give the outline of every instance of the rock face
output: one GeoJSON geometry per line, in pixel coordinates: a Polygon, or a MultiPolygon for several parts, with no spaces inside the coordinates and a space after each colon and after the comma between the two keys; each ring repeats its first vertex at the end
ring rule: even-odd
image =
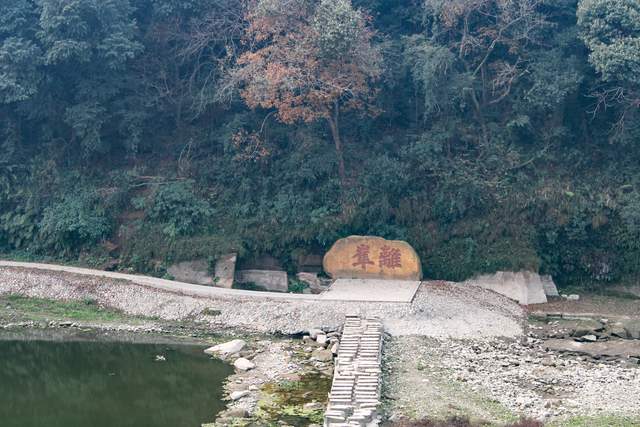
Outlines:
{"type": "Polygon", "coordinates": [[[233,253],[224,255],[218,258],[215,265],[215,282],[218,286],[226,288],[232,288],[234,280],[235,272],[235,268],[237,260],[237,254],[233,253]]]}
{"type": "Polygon", "coordinates": [[[531,272],[524,271],[522,272],[499,272],[489,275],[481,275],[467,281],[467,285],[479,286],[493,291],[506,296],[514,300],[523,305],[538,304],[546,303],[547,299],[545,293],[543,283],[539,275],[531,272]]]}
{"type": "Polygon", "coordinates": [[[209,271],[208,262],[202,258],[201,260],[187,261],[178,263],[171,266],[166,271],[177,280],[183,282],[201,285],[206,285],[210,286],[214,285],[214,280],[209,271]]]}
{"type": "Polygon", "coordinates": [[[361,236],[351,236],[346,238],[338,240],[324,257],[323,263],[324,271],[334,279],[343,278],[412,280],[421,280],[422,276],[421,262],[414,249],[407,243],[403,241],[389,241],[379,237],[361,236]]]}
{"type": "Polygon", "coordinates": [[[235,280],[239,283],[252,283],[269,291],[280,292],[288,292],[288,277],[286,271],[258,270],[242,270],[237,272],[236,271],[235,280]]]}

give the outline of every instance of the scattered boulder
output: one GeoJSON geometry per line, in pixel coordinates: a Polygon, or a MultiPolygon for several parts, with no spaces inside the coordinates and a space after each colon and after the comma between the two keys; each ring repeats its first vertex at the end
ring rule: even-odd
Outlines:
{"type": "Polygon", "coordinates": [[[234,367],[239,370],[242,371],[247,371],[252,369],[255,368],[255,364],[247,359],[243,358],[238,358],[234,363],[234,367]]]}
{"type": "Polygon", "coordinates": [[[570,301],[578,301],[580,298],[580,296],[576,294],[571,294],[567,296],[566,299],[570,301]]]}
{"type": "Polygon", "coordinates": [[[268,291],[279,292],[288,292],[288,277],[286,271],[264,270],[241,270],[236,272],[235,279],[238,283],[252,283],[268,291]]]}
{"type": "Polygon", "coordinates": [[[318,334],[316,340],[319,344],[324,345],[327,343],[327,336],[324,334],[318,334]]]}
{"type": "Polygon", "coordinates": [[[235,270],[237,259],[237,254],[232,253],[221,256],[216,260],[215,269],[215,281],[216,285],[221,287],[228,288],[232,288],[234,280],[235,274],[235,270]]]}
{"type": "Polygon", "coordinates": [[[236,354],[243,350],[246,345],[245,341],[238,339],[221,344],[211,347],[203,351],[207,354],[226,356],[236,354]]]}
{"type": "Polygon", "coordinates": [[[467,285],[477,286],[494,291],[516,301],[521,305],[540,304],[547,303],[547,299],[541,277],[536,273],[525,271],[519,272],[498,272],[488,275],[480,275],[465,282],[467,285]]]}
{"type": "Polygon", "coordinates": [[[171,265],[166,271],[177,280],[183,282],[194,284],[211,286],[214,285],[214,280],[212,276],[209,272],[209,265],[207,261],[208,260],[200,259],[199,260],[187,261],[171,265]]]}

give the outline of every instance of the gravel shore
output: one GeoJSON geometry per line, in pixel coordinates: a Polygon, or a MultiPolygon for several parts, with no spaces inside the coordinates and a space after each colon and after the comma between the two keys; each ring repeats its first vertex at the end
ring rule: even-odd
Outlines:
{"type": "Polygon", "coordinates": [[[524,342],[500,339],[472,340],[445,340],[422,337],[398,337],[388,341],[385,348],[386,370],[385,381],[386,395],[391,397],[386,411],[392,418],[409,415],[415,418],[434,418],[451,416],[456,414],[470,416],[474,419],[502,423],[521,415],[545,421],[566,420],[576,416],[587,417],[621,416],[640,417],[640,369],[628,365],[622,360],[600,361],[585,357],[545,351],[540,340],[529,338],[524,342]]]}
{"type": "Polygon", "coordinates": [[[514,337],[521,336],[524,313],[520,306],[506,298],[483,289],[445,282],[423,282],[412,304],[339,302],[331,301],[268,300],[259,298],[239,297],[206,298],[183,295],[169,291],[164,291],[124,281],[59,272],[38,271],[20,268],[0,267],[0,294],[11,294],[60,300],[94,300],[101,305],[121,310],[130,315],[153,317],[169,320],[188,320],[204,323],[219,329],[238,329],[256,332],[294,334],[319,326],[335,328],[341,325],[346,314],[380,317],[384,322],[386,332],[392,335],[417,335],[445,338],[514,337]]]}

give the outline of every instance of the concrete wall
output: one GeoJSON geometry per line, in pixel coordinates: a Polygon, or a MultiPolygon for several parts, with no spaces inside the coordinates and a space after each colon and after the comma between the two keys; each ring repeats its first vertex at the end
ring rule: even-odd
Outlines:
{"type": "Polygon", "coordinates": [[[520,272],[500,272],[490,275],[481,275],[467,281],[467,284],[484,288],[506,296],[514,300],[523,305],[547,303],[547,299],[541,278],[538,274],[525,271],[520,272]]]}

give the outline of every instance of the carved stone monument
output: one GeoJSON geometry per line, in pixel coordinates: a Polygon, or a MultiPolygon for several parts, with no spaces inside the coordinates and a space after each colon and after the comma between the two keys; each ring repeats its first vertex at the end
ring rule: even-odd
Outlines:
{"type": "Polygon", "coordinates": [[[422,272],[420,260],[416,252],[407,242],[386,240],[380,237],[362,236],[351,236],[337,241],[325,256],[323,262],[323,268],[333,279],[344,278],[352,278],[402,280],[421,280],[422,272]]]}

